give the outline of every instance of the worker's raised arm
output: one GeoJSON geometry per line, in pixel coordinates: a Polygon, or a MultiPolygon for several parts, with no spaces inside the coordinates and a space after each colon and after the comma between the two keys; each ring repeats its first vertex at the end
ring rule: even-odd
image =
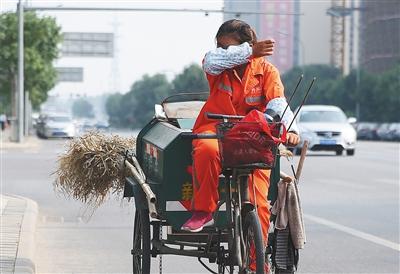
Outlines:
{"type": "Polygon", "coordinates": [[[214,50],[208,52],[205,56],[203,63],[203,70],[207,73],[211,75],[217,75],[221,74],[224,70],[233,68],[246,63],[249,62],[249,59],[258,57],[269,56],[273,54],[274,45],[275,41],[273,39],[263,40],[264,41],[255,42],[252,46],[247,42],[243,43],[239,45],[232,45],[225,49],[221,47],[219,47],[214,50]]]}
{"type": "Polygon", "coordinates": [[[219,47],[213,50],[208,52],[205,56],[203,62],[203,70],[207,73],[213,75],[217,75],[221,74],[224,70],[233,68],[233,67],[247,63],[252,55],[252,47],[246,42],[242,44],[235,46],[234,45],[230,46],[226,49],[219,47]]]}

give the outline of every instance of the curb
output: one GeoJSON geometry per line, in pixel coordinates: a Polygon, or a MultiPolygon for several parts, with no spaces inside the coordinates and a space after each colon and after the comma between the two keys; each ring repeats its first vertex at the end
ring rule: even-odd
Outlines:
{"type": "Polygon", "coordinates": [[[30,136],[26,137],[25,137],[22,143],[12,142],[10,141],[0,140],[0,149],[19,148],[31,148],[38,147],[39,145],[39,141],[36,137],[30,136]]]}
{"type": "Polygon", "coordinates": [[[22,222],[20,233],[17,255],[16,257],[14,273],[26,273],[32,274],[36,273],[35,256],[36,247],[35,246],[35,236],[37,220],[38,212],[38,204],[34,201],[28,198],[16,195],[7,195],[9,196],[21,199],[26,201],[26,206],[22,222]]]}

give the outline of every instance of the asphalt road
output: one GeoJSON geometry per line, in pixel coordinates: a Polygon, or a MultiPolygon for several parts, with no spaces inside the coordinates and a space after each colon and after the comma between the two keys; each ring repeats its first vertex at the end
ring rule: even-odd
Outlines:
{"type": "MultiPolygon", "coordinates": [[[[335,156],[330,153],[310,153],[306,160],[300,185],[301,198],[305,217],[307,236],[307,243],[305,249],[300,251],[300,260],[299,273],[399,273],[399,241],[399,143],[359,142],[355,157],[335,156]]],[[[51,173],[55,170],[57,156],[64,151],[63,140],[41,140],[38,147],[21,149],[4,149],[0,152],[1,160],[1,192],[26,196],[38,202],[40,209],[40,213],[37,231],[37,253],[36,260],[38,273],[131,273],[131,258],[130,254],[134,212],[134,205],[132,201],[121,201],[122,195],[118,195],[96,210],[89,209],[80,203],[56,193],[52,185],[54,177],[51,173]]],[[[163,256],[163,273],[207,273],[195,259],[172,256],[163,256]]],[[[290,170],[286,160],[282,160],[283,168],[288,174],[290,170]]],[[[153,261],[153,270],[158,270],[158,258],[153,261]]]]}

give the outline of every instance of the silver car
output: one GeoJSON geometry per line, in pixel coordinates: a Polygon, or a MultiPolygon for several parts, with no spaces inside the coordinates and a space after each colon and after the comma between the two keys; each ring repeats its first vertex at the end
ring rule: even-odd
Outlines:
{"type": "Polygon", "coordinates": [[[338,155],[342,155],[344,149],[348,155],[354,155],[357,136],[356,131],[352,125],[356,122],[356,119],[352,117],[348,119],[342,110],[336,106],[318,105],[305,105],[301,109],[297,118],[297,123],[299,128],[301,141],[299,145],[295,149],[295,153],[299,154],[305,140],[308,140],[309,144],[308,149],[314,151],[334,151],[338,155]]]}
{"type": "Polygon", "coordinates": [[[76,131],[75,126],[70,116],[63,114],[44,114],[39,117],[39,121],[37,123],[37,135],[42,138],[62,137],[71,138],[75,136],[76,131]]]}

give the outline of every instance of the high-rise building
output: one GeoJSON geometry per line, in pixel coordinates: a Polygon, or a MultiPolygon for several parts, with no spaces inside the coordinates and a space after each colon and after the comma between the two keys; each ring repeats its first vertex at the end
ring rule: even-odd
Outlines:
{"type": "Polygon", "coordinates": [[[282,73],[290,69],[294,66],[299,65],[300,46],[299,35],[299,18],[293,13],[299,13],[300,8],[299,4],[299,0],[287,1],[261,0],[253,1],[244,1],[224,0],[225,10],[238,12],[237,14],[231,13],[224,15],[224,21],[235,18],[243,20],[252,26],[260,39],[275,38],[276,44],[274,55],[268,58],[282,73]],[[241,14],[241,12],[251,11],[258,12],[257,14],[241,14]],[[259,14],[261,13],[268,13],[266,14],[259,14]]]}
{"type": "Polygon", "coordinates": [[[398,0],[376,0],[374,1],[362,1],[361,4],[362,11],[360,21],[360,37],[359,44],[361,52],[360,61],[361,67],[367,71],[373,73],[378,73],[387,70],[400,63],[400,5],[398,0]]]}

